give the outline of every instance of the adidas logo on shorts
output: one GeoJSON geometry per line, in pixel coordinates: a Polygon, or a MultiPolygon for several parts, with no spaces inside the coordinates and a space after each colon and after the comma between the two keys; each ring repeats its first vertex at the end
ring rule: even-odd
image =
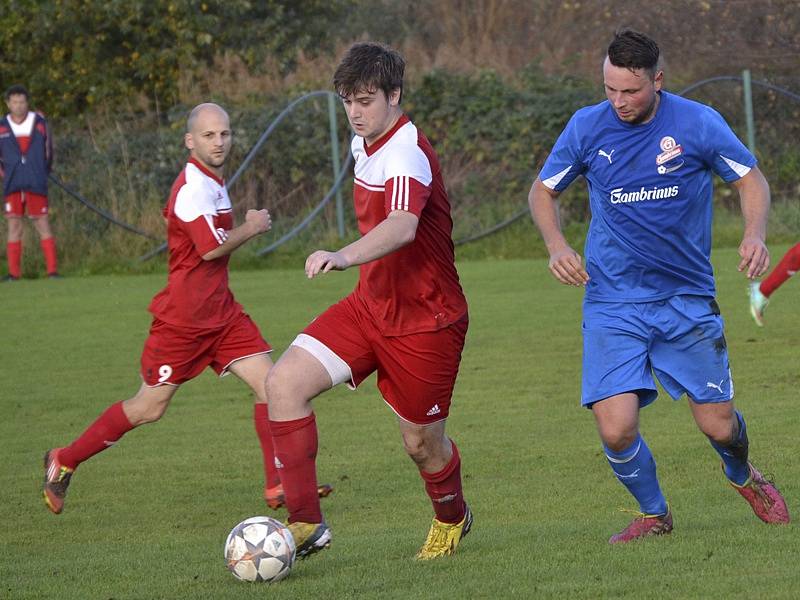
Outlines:
{"type": "Polygon", "coordinates": [[[431,416],[442,413],[441,412],[441,411],[438,405],[439,404],[434,404],[434,405],[431,409],[427,411],[426,416],[431,416]]]}

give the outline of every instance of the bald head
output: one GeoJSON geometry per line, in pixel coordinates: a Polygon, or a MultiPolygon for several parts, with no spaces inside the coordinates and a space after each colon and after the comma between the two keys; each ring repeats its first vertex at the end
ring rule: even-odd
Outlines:
{"type": "Polygon", "coordinates": [[[187,131],[185,135],[185,145],[191,151],[191,156],[218,176],[222,178],[222,168],[230,150],[232,141],[229,117],[225,110],[215,103],[204,103],[196,106],[191,112],[187,120],[187,131]]]}
{"type": "Polygon", "coordinates": [[[193,108],[188,117],[186,129],[188,133],[192,133],[194,128],[198,126],[198,122],[201,122],[208,116],[214,115],[219,116],[229,121],[228,113],[221,107],[214,103],[201,103],[193,108]]]}

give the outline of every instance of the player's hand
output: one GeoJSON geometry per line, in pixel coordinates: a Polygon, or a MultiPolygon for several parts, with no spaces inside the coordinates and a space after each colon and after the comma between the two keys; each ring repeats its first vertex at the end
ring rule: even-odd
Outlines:
{"type": "Polygon", "coordinates": [[[549,268],[554,277],[562,283],[567,285],[578,286],[585,286],[589,279],[588,275],[582,264],[582,260],[579,254],[569,246],[552,252],[549,263],[549,268]]]}
{"type": "Polygon", "coordinates": [[[757,237],[745,237],[739,246],[738,250],[741,260],[738,266],[739,273],[746,270],[746,276],[750,279],[755,279],[761,276],[768,270],[770,262],[769,252],[763,240],[757,237]]]}
{"type": "Polygon", "coordinates": [[[272,224],[271,218],[268,210],[264,209],[258,210],[251,209],[246,212],[245,221],[253,227],[257,234],[263,233],[269,230],[272,224]]]}
{"type": "Polygon", "coordinates": [[[307,258],[305,265],[305,271],[308,278],[310,279],[320,273],[326,273],[332,270],[345,270],[350,266],[341,253],[324,251],[320,250],[313,253],[307,258]]]}

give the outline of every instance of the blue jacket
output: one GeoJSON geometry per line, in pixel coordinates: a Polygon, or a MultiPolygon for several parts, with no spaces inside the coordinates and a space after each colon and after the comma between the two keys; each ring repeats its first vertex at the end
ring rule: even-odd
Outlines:
{"type": "Polygon", "coordinates": [[[16,137],[13,133],[7,116],[0,118],[0,174],[3,178],[3,195],[6,196],[12,193],[22,191],[30,192],[42,195],[47,195],[47,184],[53,156],[52,147],[52,142],[46,120],[41,114],[36,112],[29,147],[27,153],[23,155],[16,137]]]}

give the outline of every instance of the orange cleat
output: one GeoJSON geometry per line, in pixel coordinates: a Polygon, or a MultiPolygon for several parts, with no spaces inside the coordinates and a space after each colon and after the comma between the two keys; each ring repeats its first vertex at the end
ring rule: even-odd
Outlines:
{"type": "MultiPolygon", "coordinates": [[[[276,510],[284,506],[285,504],[285,496],[282,484],[279,484],[271,488],[265,488],[264,494],[264,498],[267,504],[271,509],[276,510]]],[[[328,484],[320,484],[318,487],[318,496],[322,498],[326,497],[333,492],[333,487],[328,484]]]]}

